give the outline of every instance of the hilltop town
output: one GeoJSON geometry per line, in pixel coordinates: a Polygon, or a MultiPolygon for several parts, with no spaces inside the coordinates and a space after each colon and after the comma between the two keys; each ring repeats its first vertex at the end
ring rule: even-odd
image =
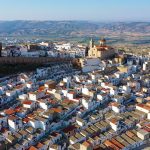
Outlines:
{"type": "Polygon", "coordinates": [[[95,44],[92,38],[88,46],[82,45],[72,45],[69,43],[44,43],[28,45],[14,45],[1,48],[1,54],[2,58],[6,58],[6,63],[8,58],[36,58],[37,60],[44,57],[68,59],[67,61],[51,63],[50,61],[46,66],[38,67],[34,71],[18,73],[0,78],[0,150],[84,150],[126,150],[141,149],[149,146],[150,138],[150,57],[147,55],[137,55],[120,51],[108,45],[107,41],[103,38],[98,43],[100,44],[95,44]],[[75,59],[77,67],[75,67],[71,60],[75,59]]]}

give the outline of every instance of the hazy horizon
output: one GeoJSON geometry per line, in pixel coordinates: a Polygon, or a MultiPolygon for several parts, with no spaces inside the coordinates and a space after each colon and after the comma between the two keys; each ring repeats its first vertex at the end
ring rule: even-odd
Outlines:
{"type": "Polygon", "coordinates": [[[11,22],[15,21],[13,22],[17,21],[15,22],[20,21],[29,21],[33,22],[31,21],[36,22],[44,22],[48,21],[57,22],[64,22],[62,21],[67,22],[88,22],[95,23],[93,22],[98,23],[122,23],[120,22],[129,23],[133,23],[131,22],[135,23],[142,22],[140,23],[144,22],[143,23],[145,22],[150,23],[150,20],[144,20],[146,21],[142,20],[132,20],[134,21],[126,20],[118,20],[114,21],[116,20],[111,20],[107,21],[103,20],[99,21],[95,20],[0,20],[0,22],[11,22]]]}

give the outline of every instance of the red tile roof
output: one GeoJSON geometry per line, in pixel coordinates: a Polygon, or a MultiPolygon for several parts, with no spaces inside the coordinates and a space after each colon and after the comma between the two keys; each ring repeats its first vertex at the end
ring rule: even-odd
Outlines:
{"type": "Polygon", "coordinates": [[[150,128],[146,127],[143,127],[142,129],[148,132],[150,132],[150,128]]]}
{"type": "Polygon", "coordinates": [[[27,150],[38,150],[36,147],[32,146],[27,150]]]}
{"type": "Polygon", "coordinates": [[[134,135],[132,132],[128,131],[126,131],[127,137],[128,135],[131,139],[134,135]]]}
{"type": "Polygon", "coordinates": [[[38,149],[42,148],[44,145],[43,144],[39,142],[36,146],[38,149]]]}
{"type": "Polygon", "coordinates": [[[23,122],[28,123],[29,122],[29,118],[25,118],[24,117],[23,122]]]}
{"type": "Polygon", "coordinates": [[[142,104],[138,104],[136,105],[142,108],[150,111],[150,106],[146,105],[141,103],[142,104]]]}
{"type": "Polygon", "coordinates": [[[108,140],[107,140],[103,143],[109,148],[113,148],[115,150],[119,150],[121,149],[110,141],[108,140]]]}
{"type": "Polygon", "coordinates": [[[10,120],[17,120],[17,117],[13,115],[12,115],[7,118],[10,120]]]}
{"type": "Polygon", "coordinates": [[[118,147],[122,149],[125,147],[125,146],[121,144],[121,143],[114,139],[113,139],[110,141],[118,147]]]}
{"type": "Polygon", "coordinates": [[[26,100],[22,102],[24,103],[22,104],[31,105],[33,102],[34,101],[26,100]]]}
{"type": "Polygon", "coordinates": [[[51,108],[54,112],[61,113],[62,111],[62,109],[58,108],[51,108]]]}
{"type": "Polygon", "coordinates": [[[6,109],[5,112],[7,115],[10,115],[15,113],[16,112],[12,109],[6,109]]]}
{"type": "Polygon", "coordinates": [[[114,118],[112,118],[108,120],[110,121],[110,122],[114,124],[117,124],[118,120],[114,118]]]}

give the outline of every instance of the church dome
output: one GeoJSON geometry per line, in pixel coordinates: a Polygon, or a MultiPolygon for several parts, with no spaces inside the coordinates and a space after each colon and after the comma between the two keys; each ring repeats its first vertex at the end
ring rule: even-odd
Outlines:
{"type": "Polygon", "coordinates": [[[100,46],[104,46],[106,43],[106,39],[104,38],[100,40],[100,46]]]}

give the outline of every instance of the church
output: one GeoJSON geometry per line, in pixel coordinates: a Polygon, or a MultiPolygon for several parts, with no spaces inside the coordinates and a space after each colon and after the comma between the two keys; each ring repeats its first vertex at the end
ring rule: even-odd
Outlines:
{"type": "Polygon", "coordinates": [[[105,39],[101,39],[99,42],[99,45],[95,45],[93,39],[91,39],[89,46],[88,57],[93,58],[98,58],[103,59],[112,58],[115,54],[115,50],[111,47],[106,45],[106,41],[105,39]]]}

